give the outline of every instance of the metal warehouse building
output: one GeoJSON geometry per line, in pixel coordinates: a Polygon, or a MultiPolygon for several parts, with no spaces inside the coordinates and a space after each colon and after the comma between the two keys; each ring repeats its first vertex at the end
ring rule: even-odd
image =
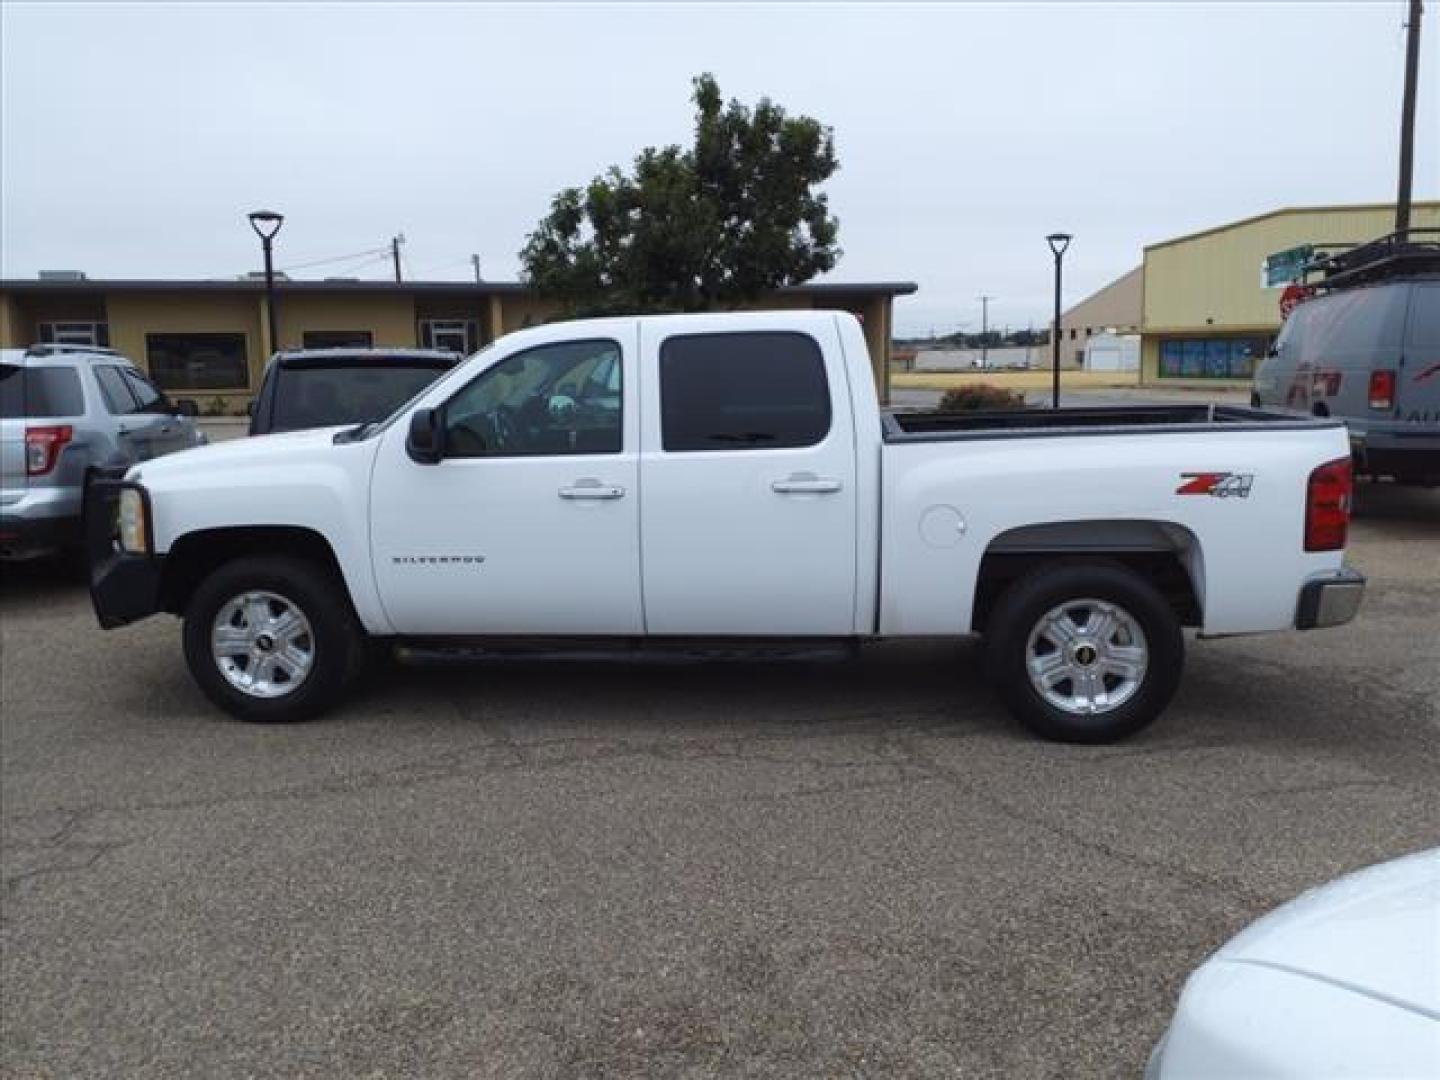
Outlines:
{"type": "MultiPolygon", "coordinates": [[[[1308,245],[1331,252],[1393,232],[1394,203],[1283,209],[1147,246],[1138,266],[1063,313],[1061,326],[1062,363],[1068,367],[1083,363],[1088,342],[1103,335],[1140,336],[1142,384],[1185,387],[1242,387],[1248,385],[1255,367],[1277,335],[1282,321],[1279,306],[1283,285],[1267,286],[1261,272],[1267,256],[1308,245]]],[[[1414,228],[1440,228],[1440,201],[1414,203],[1411,222],[1414,228]]]]}
{"type": "MultiPolygon", "coordinates": [[[[1145,247],[1140,296],[1141,381],[1148,384],[1186,386],[1247,385],[1258,360],[1262,358],[1281,326],[1279,302],[1283,286],[1267,287],[1262,278],[1262,265],[1267,256],[1304,245],[1330,251],[1392,233],[1396,207],[1392,203],[1283,209],[1145,247]]],[[[1440,228],[1440,201],[1414,203],[1411,222],[1414,228],[1440,228]]]]}
{"type": "MultiPolygon", "coordinates": [[[[0,282],[0,347],[19,347],[38,342],[109,345],[132,359],[174,396],[195,399],[202,409],[241,413],[259,385],[264,363],[276,346],[269,338],[263,281],[252,277],[220,280],[93,280],[77,274],[0,282]]],[[[279,344],[286,347],[368,346],[431,347],[469,352],[513,330],[552,319],[560,310],[520,283],[484,282],[290,281],[277,281],[279,344]]],[[[846,310],[861,317],[879,387],[886,387],[894,297],[915,292],[913,282],[807,284],[783,289],[763,299],[757,307],[846,310]]]]}

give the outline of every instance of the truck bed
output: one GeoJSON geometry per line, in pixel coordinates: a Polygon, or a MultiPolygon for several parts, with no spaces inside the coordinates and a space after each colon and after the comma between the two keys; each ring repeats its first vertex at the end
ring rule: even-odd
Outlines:
{"type": "Polygon", "coordinates": [[[1155,433],[1191,433],[1208,430],[1227,431],[1333,427],[1343,425],[1343,420],[1310,417],[1286,411],[1207,403],[1190,405],[1149,405],[982,411],[945,413],[924,411],[887,412],[882,414],[882,433],[886,443],[1053,436],[1155,433]]]}

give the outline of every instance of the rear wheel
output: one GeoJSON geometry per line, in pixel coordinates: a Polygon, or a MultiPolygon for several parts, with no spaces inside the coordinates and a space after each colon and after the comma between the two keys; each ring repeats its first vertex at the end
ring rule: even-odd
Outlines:
{"type": "Polygon", "coordinates": [[[1010,710],[1026,727],[1045,738],[1064,742],[1103,743],[1125,738],[1156,720],[1174,694],[1183,665],[1183,640],[1179,621],[1164,598],[1148,581],[1124,567],[1106,564],[1070,564],[1038,571],[1012,584],[1000,598],[988,627],[989,667],[1010,710]]]}
{"type": "Polygon", "coordinates": [[[198,586],[185,612],[184,646],[187,663],[199,686],[217,706],[244,720],[281,722],[306,719],[332,706],[352,683],[362,664],[364,637],[339,583],[323,568],[307,561],[280,557],[242,558],[218,568],[198,586]]]}

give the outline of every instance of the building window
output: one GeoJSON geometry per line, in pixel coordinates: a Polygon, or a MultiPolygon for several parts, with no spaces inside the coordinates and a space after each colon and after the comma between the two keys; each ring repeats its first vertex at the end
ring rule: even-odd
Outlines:
{"type": "Polygon", "coordinates": [[[146,335],[147,367],[152,377],[164,390],[241,390],[250,387],[245,335],[241,333],[168,333],[146,335]]]}
{"type": "Polygon", "coordinates": [[[1256,365],[1269,349],[1269,339],[1261,337],[1236,338],[1171,338],[1160,341],[1158,374],[1166,378],[1185,378],[1248,379],[1253,376],[1256,365]]]}
{"type": "Polygon", "coordinates": [[[420,323],[420,343],[422,347],[437,349],[467,354],[475,350],[477,338],[477,324],[475,320],[467,319],[422,319],[420,323]]]}
{"type": "Polygon", "coordinates": [[[367,330],[309,330],[302,332],[302,346],[306,349],[348,348],[369,348],[373,346],[373,333],[367,330]]]}
{"type": "Polygon", "coordinates": [[[107,347],[109,343],[108,323],[102,322],[77,321],[43,322],[39,324],[40,342],[47,343],[95,347],[107,347]]]}

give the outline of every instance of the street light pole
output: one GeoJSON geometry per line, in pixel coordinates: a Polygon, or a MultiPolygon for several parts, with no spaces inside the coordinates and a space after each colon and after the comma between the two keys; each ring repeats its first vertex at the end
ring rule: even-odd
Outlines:
{"type": "MultiPolygon", "coordinates": [[[[1399,172],[1395,226],[1396,233],[1406,233],[1410,228],[1413,173],[1414,134],[1419,55],[1420,27],[1423,5],[1421,0],[1410,0],[1407,23],[1407,45],[1402,107],[1399,172]]],[[[1401,243],[1406,237],[1400,236],[1401,243]]]]}
{"type": "Polygon", "coordinates": [[[1054,319],[1052,333],[1052,408],[1056,409],[1060,408],[1060,344],[1062,309],[1062,258],[1072,239],[1070,234],[1056,232],[1046,237],[1054,257],[1054,319]]]}
{"type": "Polygon", "coordinates": [[[283,224],[284,216],[271,210],[256,210],[247,215],[254,232],[260,237],[263,249],[268,329],[272,353],[279,349],[278,329],[274,280],[273,255],[273,240],[283,224]]]}

